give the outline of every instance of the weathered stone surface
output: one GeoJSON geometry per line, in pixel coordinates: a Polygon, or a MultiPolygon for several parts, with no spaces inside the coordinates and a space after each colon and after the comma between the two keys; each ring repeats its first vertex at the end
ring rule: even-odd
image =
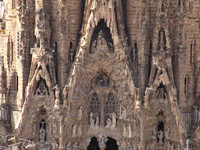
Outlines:
{"type": "Polygon", "coordinates": [[[0,149],[15,144],[14,149],[33,149],[72,150],[92,149],[121,150],[184,150],[186,146],[185,141],[189,141],[188,146],[194,150],[199,148],[200,116],[200,52],[200,1],[196,0],[116,0],[21,0],[5,0],[1,2],[0,17],[0,149]]]}

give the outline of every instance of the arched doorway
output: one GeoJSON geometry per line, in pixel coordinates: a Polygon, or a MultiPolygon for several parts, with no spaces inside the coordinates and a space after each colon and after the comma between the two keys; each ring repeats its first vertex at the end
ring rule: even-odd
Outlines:
{"type": "Polygon", "coordinates": [[[118,150],[118,146],[116,140],[110,137],[108,137],[106,142],[106,146],[105,150],[118,150]]]}
{"type": "Polygon", "coordinates": [[[87,148],[87,150],[100,150],[100,148],[96,137],[92,137],[89,145],[87,148]]]}

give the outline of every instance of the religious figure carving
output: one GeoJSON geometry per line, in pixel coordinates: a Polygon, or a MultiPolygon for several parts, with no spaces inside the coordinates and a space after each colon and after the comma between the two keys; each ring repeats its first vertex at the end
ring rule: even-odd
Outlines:
{"type": "Polygon", "coordinates": [[[123,129],[123,136],[126,137],[127,135],[127,131],[125,123],[124,122],[123,129]]]}
{"type": "Polygon", "coordinates": [[[83,115],[83,112],[82,107],[81,105],[78,111],[78,120],[81,120],[83,115]]]}
{"type": "Polygon", "coordinates": [[[132,135],[132,131],[130,123],[127,129],[128,131],[128,137],[130,138],[132,135]]]}
{"type": "Polygon", "coordinates": [[[108,118],[106,122],[106,126],[107,128],[111,127],[111,119],[108,118]]]}
{"type": "Polygon", "coordinates": [[[99,136],[98,140],[100,148],[101,147],[105,147],[105,139],[102,134],[101,132],[99,135],[99,136]]]}
{"type": "Polygon", "coordinates": [[[115,128],[116,126],[116,115],[113,111],[112,116],[112,127],[115,128]]]}
{"type": "Polygon", "coordinates": [[[94,123],[93,114],[91,111],[90,116],[90,127],[94,127],[94,123]]]}
{"type": "Polygon", "coordinates": [[[99,116],[97,114],[96,119],[96,126],[98,129],[99,125],[99,116]]]}
{"type": "Polygon", "coordinates": [[[76,137],[76,135],[77,125],[75,124],[74,123],[73,127],[72,131],[73,129],[72,133],[73,132],[72,136],[75,137],[76,137]]]}
{"type": "Polygon", "coordinates": [[[42,122],[42,127],[40,129],[39,133],[40,137],[39,135],[40,139],[40,142],[44,142],[45,141],[46,131],[44,128],[44,122],[42,122]]]}
{"type": "Polygon", "coordinates": [[[60,89],[59,85],[57,85],[52,89],[55,89],[55,106],[53,107],[58,108],[59,108],[60,102],[60,89]]]}
{"type": "Polygon", "coordinates": [[[94,51],[95,53],[97,41],[95,40],[94,40],[91,46],[91,50],[92,54],[94,51]]]}
{"type": "Polygon", "coordinates": [[[167,95],[164,90],[164,88],[159,88],[157,94],[157,98],[158,100],[162,100],[166,99],[167,95]]]}
{"type": "Polygon", "coordinates": [[[159,143],[161,146],[163,143],[163,136],[164,138],[163,132],[164,131],[160,130],[158,135],[159,143]]]}
{"type": "Polygon", "coordinates": [[[165,132],[165,135],[166,139],[169,139],[171,135],[171,131],[170,126],[168,126],[165,132]]]}

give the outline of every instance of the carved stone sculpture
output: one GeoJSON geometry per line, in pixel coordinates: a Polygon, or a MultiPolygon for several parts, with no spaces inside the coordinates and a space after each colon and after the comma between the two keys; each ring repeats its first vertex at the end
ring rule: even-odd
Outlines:
{"type": "Polygon", "coordinates": [[[126,137],[127,136],[127,132],[126,125],[124,122],[123,129],[123,136],[126,137]]]}
{"type": "Polygon", "coordinates": [[[90,116],[90,127],[94,127],[94,123],[93,114],[91,111],[90,116]]]}
{"type": "Polygon", "coordinates": [[[160,130],[158,135],[159,143],[161,146],[163,143],[163,136],[164,138],[163,132],[164,131],[160,130]]]}
{"type": "Polygon", "coordinates": [[[75,124],[74,123],[72,130],[72,136],[75,137],[76,137],[76,136],[77,132],[76,134],[77,129],[77,125],[75,124]]]}
{"type": "Polygon", "coordinates": [[[112,120],[108,118],[106,122],[106,128],[110,128],[112,123],[111,121],[112,120]]]}
{"type": "Polygon", "coordinates": [[[127,129],[128,131],[128,136],[129,138],[132,137],[132,129],[130,124],[129,124],[127,129]]]}
{"type": "Polygon", "coordinates": [[[78,120],[81,120],[83,115],[83,112],[82,107],[81,105],[78,111],[78,120]]]}
{"type": "Polygon", "coordinates": [[[44,142],[45,141],[46,131],[44,128],[44,127],[43,125],[40,129],[40,135],[39,133],[40,137],[40,142],[44,142]]]}
{"type": "Polygon", "coordinates": [[[95,125],[98,129],[99,125],[99,116],[97,114],[96,119],[96,123],[95,125]]]}
{"type": "Polygon", "coordinates": [[[113,111],[112,116],[112,128],[115,128],[116,126],[116,115],[113,111]]]}

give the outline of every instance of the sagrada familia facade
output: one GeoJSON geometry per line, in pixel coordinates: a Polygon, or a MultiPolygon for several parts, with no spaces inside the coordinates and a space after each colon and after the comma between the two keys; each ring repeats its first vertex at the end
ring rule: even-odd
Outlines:
{"type": "Polygon", "coordinates": [[[186,150],[200,150],[200,0],[194,0],[0,0],[0,9],[0,149],[29,150],[186,150]]]}

